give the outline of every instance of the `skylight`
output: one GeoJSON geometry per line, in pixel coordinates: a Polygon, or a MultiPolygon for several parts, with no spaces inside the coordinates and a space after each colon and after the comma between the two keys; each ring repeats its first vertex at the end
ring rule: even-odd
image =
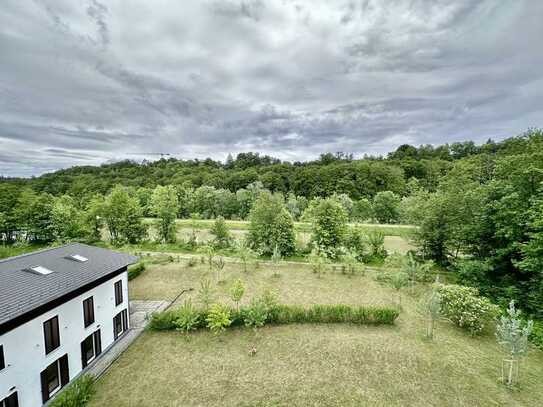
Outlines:
{"type": "Polygon", "coordinates": [[[37,265],[35,266],[29,267],[27,270],[31,272],[42,275],[47,275],[53,273],[53,271],[42,266],[37,265]]]}
{"type": "Polygon", "coordinates": [[[69,255],[68,258],[75,261],[80,262],[85,262],[89,260],[85,257],[81,255],[77,254],[72,254],[74,255],[69,255]]]}

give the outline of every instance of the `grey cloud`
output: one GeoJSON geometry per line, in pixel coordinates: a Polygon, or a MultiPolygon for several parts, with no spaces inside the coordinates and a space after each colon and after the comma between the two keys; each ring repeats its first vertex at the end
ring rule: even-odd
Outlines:
{"type": "Polygon", "coordinates": [[[124,158],[157,158],[151,152],[172,152],[183,158],[225,158],[228,153],[254,150],[292,160],[310,159],[325,151],[350,151],[356,155],[385,153],[403,143],[443,143],[469,138],[484,142],[488,137],[499,139],[542,124],[543,58],[534,39],[543,37],[539,16],[543,13],[543,4],[526,0],[505,3],[497,0],[383,2],[375,0],[335,2],[300,0],[294,2],[278,0],[155,2],[133,1],[128,8],[122,0],[48,1],[22,2],[7,0],[0,11],[0,175],[34,175],[71,165],[94,164],[124,158]]]}

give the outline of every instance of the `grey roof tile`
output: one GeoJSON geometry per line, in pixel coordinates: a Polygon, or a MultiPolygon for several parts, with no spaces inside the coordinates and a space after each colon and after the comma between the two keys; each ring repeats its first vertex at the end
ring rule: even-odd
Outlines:
{"type": "Polygon", "coordinates": [[[74,291],[138,260],[137,256],[79,243],[75,243],[48,249],[0,260],[0,324],[26,313],[59,297],[74,291]],[[25,269],[37,265],[42,266],[53,271],[53,273],[46,275],[25,271],[25,269]],[[76,254],[86,257],[89,261],[79,262],[65,257],[76,254]]]}

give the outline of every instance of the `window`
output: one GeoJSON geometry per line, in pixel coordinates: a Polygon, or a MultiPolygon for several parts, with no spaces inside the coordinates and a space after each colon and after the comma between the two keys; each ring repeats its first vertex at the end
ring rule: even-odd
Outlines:
{"type": "Polygon", "coordinates": [[[88,261],[89,260],[85,257],[81,255],[77,254],[75,254],[67,256],[68,259],[83,263],[84,262],[88,261]]]}
{"type": "Polygon", "coordinates": [[[41,386],[43,403],[47,402],[50,398],[69,382],[68,356],[66,354],[48,366],[45,370],[41,372],[41,386]]]}
{"type": "MultiPolygon", "coordinates": [[[[4,369],[5,367],[5,361],[4,354],[3,345],[0,345],[0,370],[4,369]]],[[[1,404],[0,407],[2,407],[1,404]]]]}
{"type": "Polygon", "coordinates": [[[114,286],[115,294],[115,305],[117,306],[123,302],[122,282],[122,280],[118,281],[117,281],[114,286]]]}
{"type": "Polygon", "coordinates": [[[114,338],[115,340],[123,333],[128,329],[128,323],[127,310],[125,309],[116,315],[113,319],[114,334],[114,338]]]}
{"type": "Polygon", "coordinates": [[[0,407],[17,407],[19,406],[17,392],[16,392],[14,393],[13,393],[4,399],[2,400],[0,400],[0,407]]]}
{"type": "Polygon", "coordinates": [[[95,319],[94,320],[94,316],[93,297],[89,297],[83,301],[84,323],[85,328],[94,323],[95,319]]]}
{"type": "Polygon", "coordinates": [[[100,330],[98,330],[86,338],[81,344],[81,348],[82,368],[84,368],[96,357],[101,353],[101,339],[100,330]]]}
{"type": "Polygon", "coordinates": [[[48,354],[60,346],[59,329],[58,320],[58,316],[57,315],[44,323],[45,352],[48,354]]]}
{"type": "Polygon", "coordinates": [[[53,271],[45,267],[38,265],[34,266],[33,266],[27,269],[30,272],[37,274],[43,275],[47,275],[53,273],[53,271]]]}

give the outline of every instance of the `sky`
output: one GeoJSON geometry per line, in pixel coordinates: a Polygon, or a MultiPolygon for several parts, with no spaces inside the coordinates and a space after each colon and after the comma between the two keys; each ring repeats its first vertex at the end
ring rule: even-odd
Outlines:
{"type": "Polygon", "coordinates": [[[497,140],[522,133],[532,127],[543,127],[543,2],[534,0],[354,1],[288,0],[34,0],[2,0],[0,7],[0,175],[26,177],[76,165],[93,165],[125,159],[157,159],[162,152],[177,158],[211,158],[224,160],[229,153],[255,151],[285,160],[311,160],[321,153],[341,151],[355,154],[385,154],[402,144],[437,144],[465,140],[483,142],[490,137],[497,140]]]}

